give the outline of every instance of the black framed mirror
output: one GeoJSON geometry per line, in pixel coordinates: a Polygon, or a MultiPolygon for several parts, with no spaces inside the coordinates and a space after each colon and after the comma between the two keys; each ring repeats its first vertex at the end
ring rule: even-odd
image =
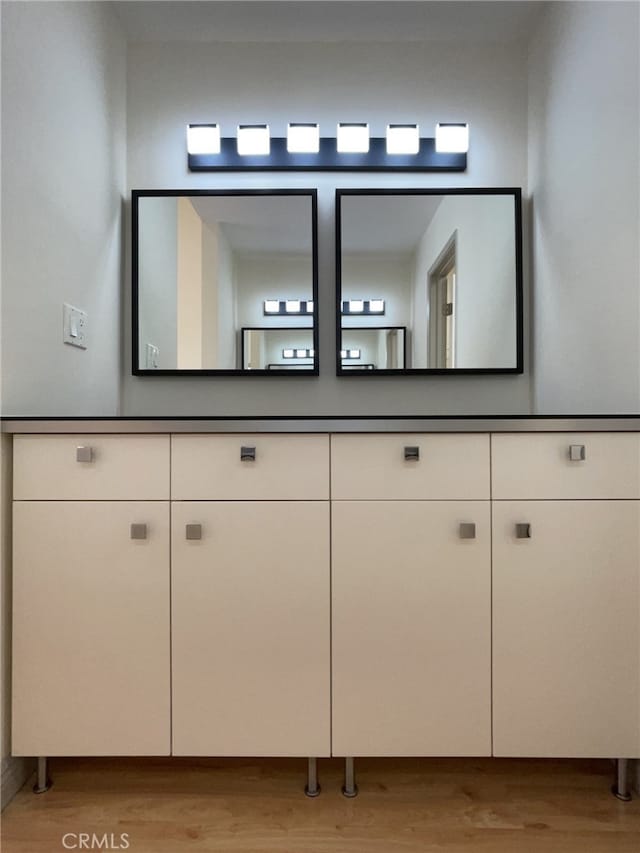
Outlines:
{"type": "Polygon", "coordinates": [[[521,192],[519,188],[441,189],[340,189],[336,190],[336,287],[337,375],[468,374],[511,374],[523,372],[523,302],[521,192]],[[365,358],[351,358],[350,350],[359,350],[355,337],[358,329],[364,341],[359,352],[365,358]]]}
{"type": "Polygon", "coordinates": [[[132,275],[133,375],[292,375],[318,375],[317,290],[317,193],[315,189],[276,189],[272,190],[136,190],[132,192],[132,275]],[[306,358],[281,354],[291,349],[306,352],[306,358]]]}

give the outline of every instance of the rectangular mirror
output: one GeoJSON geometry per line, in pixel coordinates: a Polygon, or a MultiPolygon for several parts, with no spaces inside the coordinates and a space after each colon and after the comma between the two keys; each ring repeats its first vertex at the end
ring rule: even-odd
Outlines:
{"type": "Polygon", "coordinates": [[[522,373],[522,280],[521,195],[520,189],[357,189],[336,191],[337,375],[378,374],[522,373]],[[360,350],[362,358],[350,358],[349,350],[360,350]]]}
{"type": "Polygon", "coordinates": [[[256,375],[318,375],[317,321],[317,202],[315,190],[138,190],[132,192],[133,220],[133,374],[138,375],[256,375]],[[283,350],[305,350],[305,357],[283,357],[283,350]]]}

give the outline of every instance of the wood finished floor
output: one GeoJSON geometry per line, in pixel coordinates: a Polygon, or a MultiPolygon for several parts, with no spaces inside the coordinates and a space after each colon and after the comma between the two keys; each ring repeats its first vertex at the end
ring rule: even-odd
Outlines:
{"type": "Polygon", "coordinates": [[[182,853],[206,851],[237,853],[467,853],[640,853],[640,797],[625,805],[609,795],[613,769],[607,761],[451,759],[363,759],[355,762],[360,795],[352,801],[341,796],[342,761],[320,760],[319,769],[322,793],[316,800],[303,796],[305,760],[55,759],[50,762],[54,785],[48,793],[36,796],[27,785],[2,814],[2,853],[53,853],[64,850],[61,837],[68,832],[128,834],[130,853],[182,853]]]}

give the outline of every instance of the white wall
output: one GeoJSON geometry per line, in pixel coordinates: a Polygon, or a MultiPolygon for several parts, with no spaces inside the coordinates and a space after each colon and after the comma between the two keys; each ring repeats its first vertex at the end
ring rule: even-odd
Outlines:
{"type": "Polygon", "coordinates": [[[529,51],[529,173],[533,218],[535,412],[540,413],[637,413],[640,409],[640,384],[639,155],[639,4],[611,2],[573,3],[549,3],[529,51]]]}
{"type": "Polygon", "coordinates": [[[139,364],[142,369],[146,369],[146,345],[151,344],[159,348],[158,367],[164,369],[175,369],[177,362],[177,330],[178,238],[178,206],[176,197],[159,198],[153,197],[139,198],[139,314],[140,318],[139,341],[139,364]]]}
{"type": "Polygon", "coordinates": [[[529,413],[529,377],[419,377],[350,379],[335,377],[334,187],[376,186],[526,186],[526,47],[522,45],[455,45],[411,43],[273,44],[148,43],[130,45],[128,57],[128,180],[130,188],[319,187],[320,377],[293,384],[285,379],[171,378],[135,378],[128,373],[129,331],[126,327],[122,414],[208,415],[529,413]],[[419,120],[425,134],[431,134],[438,120],[468,119],[471,129],[471,150],[466,174],[405,175],[243,174],[188,173],[186,161],[185,127],[188,122],[218,120],[229,135],[239,122],[269,121],[273,135],[284,135],[287,120],[319,120],[323,134],[332,135],[336,122],[351,118],[369,120],[373,135],[383,135],[387,122],[419,120]]]}
{"type": "Polygon", "coordinates": [[[517,362],[516,335],[515,250],[513,238],[514,209],[512,197],[481,196],[451,196],[443,198],[420,243],[416,255],[414,287],[414,331],[413,340],[414,366],[425,366],[428,361],[428,337],[429,314],[428,283],[430,270],[454,234],[456,238],[455,339],[455,368],[486,368],[515,367],[517,362]]]}
{"type": "Polygon", "coordinates": [[[118,410],[120,351],[121,212],[125,185],[125,142],[126,52],[124,38],[107,3],[3,2],[2,9],[2,349],[4,380],[3,415],[115,415],[118,410]],[[62,304],[66,301],[89,312],[89,349],[84,351],[62,343],[62,304]]]}

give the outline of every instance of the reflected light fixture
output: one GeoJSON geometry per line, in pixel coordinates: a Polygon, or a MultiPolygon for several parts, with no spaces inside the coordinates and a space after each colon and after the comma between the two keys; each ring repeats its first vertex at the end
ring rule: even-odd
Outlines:
{"type": "Polygon", "coordinates": [[[369,313],[374,314],[385,314],[385,301],[382,299],[375,299],[369,301],[369,313]]]}
{"type": "Polygon", "coordinates": [[[220,153],[221,149],[221,139],[220,128],[218,124],[189,124],[187,127],[187,148],[188,154],[201,154],[216,155],[220,153]]]}
{"type": "Polygon", "coordinates": [[[340,351],[341,359],[359,359],[361,356],[361,349],[345,349],[340,351]]]}
{"type": "Polygon", "coordinates": [[[264,314],[278,314],[280,310],[280,300],[264,300],[264,314]]]}
{"type": "Polygon", "coordinates": [[[316,123],[289,123],[287,133],[287,151],[290,153],[319,153],[320,147],[319,125],[316,123]]]}
{"type": "Polygon", "coordinates": [[[300,313],[300,300],[286,300],[285,307],[286,313],[300,313]]]}
{"type": "Polygon", "coordinates": [[[417,124],[390,124],[387,126],[386,139],[386,148],[387,154],[394,155],[414,155],[419,152],[420,146],[419,128],[417,124]]]}
{"type": "Polygon", "coordinates": [[[286,348],[282,350],[282,354],[285,359],[303,359],[314,358],[315,354],[314,349],[298,348],[286,348]]]}
{"type": "Polygon", "coordinates": [[[362,314],[367,315],[385,315],[385,299],[379,299],[363,300],[357,299],[351,299],[342,301],[342,315],[362,314]]]}
{"type": "Polygon", "coordinates": [[[436,153],[442,153],[463,154],[468,152],[469,144],[469,126],[465,123],[438,123],[436,127],[435,140],[435,149],[436,153]]]}
{"type": "Polygon", "coordinates": [[[370,147],[369,132],[369,125],[366,123],[339,123],[337,126],[337,151],[340,153],[367,153],[370,147]]]}
{"type": "Polygon", "coordinates": [[[270,152],[270,135],[268,125],[238,125],[237,134],[237,151],[240,156],[268,156],[270,152]]]}
{"type": "Polygon", "coordinates": [[[364,309],[364,300],[358,300],[354,299],[352,300],[348,300],[348,310],[350,314],[359,313],[363,313],[364,309]]]}

